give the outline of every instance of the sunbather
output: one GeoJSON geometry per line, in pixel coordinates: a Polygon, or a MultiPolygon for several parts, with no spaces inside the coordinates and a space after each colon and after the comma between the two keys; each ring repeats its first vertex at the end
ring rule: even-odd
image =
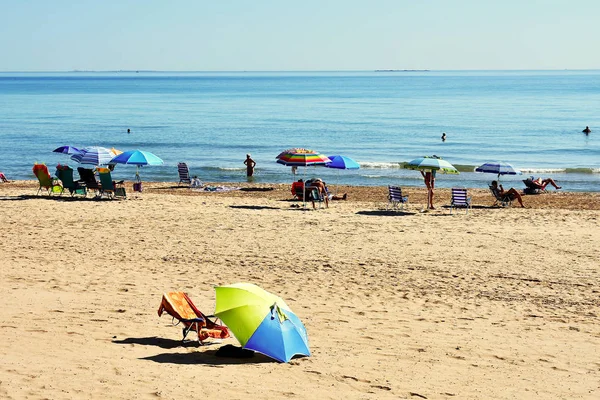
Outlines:
{"type": "Polygon", "coordinates": [[[512,200],[516,199],[523,208],[525,207],[522,201],[522,197],[520,193],[516,190],[514,188],[510,188],[510,189],[506,191],[504,190],[502,185],[501,184],[499,185],[497,181],[493,180],[491,184],[491,189],[496,193],[497,197],[500,197],[507,196],[512,200]]]}
{"type": "Polygon", "coordinates": [[[539,177],[536,179],[532,179],[532,183],[536,186],[543,190],[545,190],[546,186],[550,183],[554,188],[558,189],[561,189],[561,186],[558,186],[555,181],[551,178],[541,179],[543,178],[539,177]]]}

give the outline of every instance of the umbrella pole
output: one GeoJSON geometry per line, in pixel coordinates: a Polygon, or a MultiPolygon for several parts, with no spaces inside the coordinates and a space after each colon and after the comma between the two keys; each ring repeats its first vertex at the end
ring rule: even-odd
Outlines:
{"type": "Polygon", "coordinates": [[[307,167],[305,166],[304,170],[303,179],[303,210],[306,210],[306,171],[307,167]]]}

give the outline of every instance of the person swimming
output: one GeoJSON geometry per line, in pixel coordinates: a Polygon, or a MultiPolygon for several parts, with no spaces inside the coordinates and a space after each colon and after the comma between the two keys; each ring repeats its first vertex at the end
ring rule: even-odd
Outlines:
{"type": "Polygon", "coordinates": [[[586,134],[586,135],[590,133],[591,133],[591,128],[590,130],[589,126],[586,126],[584,130],[582,132],[586,134]]]}

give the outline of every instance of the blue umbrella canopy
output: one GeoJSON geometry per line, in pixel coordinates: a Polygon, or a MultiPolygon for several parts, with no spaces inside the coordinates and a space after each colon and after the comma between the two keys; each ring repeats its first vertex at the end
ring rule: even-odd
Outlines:
{"type": "Polygon", "coordinates": [[[329,168],[342,169],[359,169],[360,165],[354,160],[352,158],[341,155],[327,156],[332,161],[324,166],[329,168]]]}
{"type": "Polygon", "coordinates": [[[142,166],[145,165],[160,165],[164,164],[163,160],[157,156],[152,153],[144,151],[138,150],[132,150],[121,153],[110,160],[109,164],[125,164],[142,166]]]}
{"type": "Polygon", "coordinates": [[[66,145],[67,146],[62,146],[57,148],[52,151],[54,152],[63,154],[72,155],[77,154],[81,152],[81,150],[75,147],[66,145]]]}
{"type": "Polygon", "coordinates": [[[488,162],[483,164],[475,169],[476,172],[487,173],[493,173],[499,175],[497,176],[504,175],[514,175],[521,174],[521,171],[514,168],[511,164],[501,161],[497,161],[493,162],[488,162]]]}

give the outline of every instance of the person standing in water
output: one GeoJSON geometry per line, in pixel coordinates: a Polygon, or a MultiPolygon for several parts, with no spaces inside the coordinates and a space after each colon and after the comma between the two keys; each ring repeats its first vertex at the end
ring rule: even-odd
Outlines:
{"type": "Polygon", "coordinates": [[[591,134],[591,128],[590,130],[589,126],[586,126],[584,130],[582,132],[586,134],[587,136],[590,132],[591,134]]]}
{"type": "Polygon", "coordinates": [[[447,133],[443,132],[441,138],[441,139],[444,143],[446,140],[446,134],[447,133]]]}
{"type": "Polygon", "coordinates": [[[256,164],[256,162],[251,158],[251,154],[247,154],[244,163],[246,165],[247,171],[247,177],[251,177],[253,176],[254,168],[256,164]]]}

